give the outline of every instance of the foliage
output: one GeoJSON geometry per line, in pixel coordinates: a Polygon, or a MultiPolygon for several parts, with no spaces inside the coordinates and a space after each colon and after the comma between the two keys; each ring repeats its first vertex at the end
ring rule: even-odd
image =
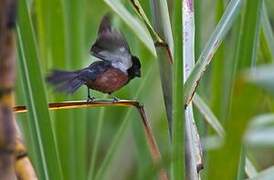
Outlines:
{"type": "MultiPolygon", "coordinates": [[[[273,115],[274,105],[272,101],[274,89],[273,80],[274,73],[273,58],[273,37],[274,3],[270,0],[245,0],[215,1],[187,0],[194,6],[195,24],[190,25],[195,34],[195,53],[184,57],[183,51],[194,50],[194,44],[183,43],[188,34],[184,30],[182,18],[186,12],[181,7],[182,1],[161,0],[157,1],[134,0],[130,1],[98,0],[90,1],[80,0],[76,1],[46,0],[21,0],[19,4],[19,18],[17,27],[18,43],[18,63],[17,104],[26,104],[29,109],[28,115],[18,114],[17,116],[34,165],[40,179],[111,179],[156,179],[161,167],[155,167],[150,156],[139,114],[128,107],[121,108],[113,107],[72,109],[53,111],[48,111],[47,102],[59,102],[67,100],[86,100],[86,90],[83,86],[75,95],[58,94],[45,84],[44,78],[51,69],[77,70],[88,65],[96,59],[88,54],[90,47],[96,38],[98,26],[102,16],[109,11],[114,13],[114,22],[127,38],[132,53],[140,58],[142,65],[142,78],[134,80],[114,95],[122,99],[136,99],[144,105],[156,139],[163,157],[160,165],[167,170],[173,179],[182,179],[186,174],[185,159],[183,151],[190,144],[184,143],[185,126],[184,115],[185,104],[193,104],[193,114],[200,133],[204,155],[203,160],[204,168],[200,173],[202,179],[233,179],[274,177],[273,168],[273,115]],[[193,69],[183,66],[189,57],[193,57],[197,57],[193,69]],[[174,64],[169,64],[169,57],[166,48],[172,53],[174,64]],[[154,42],[161,42],[163,46],[155,46],[154,42]],[[261,151],[267,152],[261,158],[261,151]],[[190,71],[190,75],[185,76],[186,71],[190,71]]],[[[108,98],[100,93],[92,91],[93,95],[99,98],[108,98]]],[[[199,146],[195,141],[191,144],[199,146]]]]}

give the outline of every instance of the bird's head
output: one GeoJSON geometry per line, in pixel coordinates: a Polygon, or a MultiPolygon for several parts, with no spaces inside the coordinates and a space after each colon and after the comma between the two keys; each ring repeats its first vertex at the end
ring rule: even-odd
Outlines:
{"type": "Polygon", "coordinates": [[[136,77],[141,77],[141,64],[138,57],[134,56],[132,56],[132,66],[127,70],[129,78],[130,79],[132,79],[136,77]]]}

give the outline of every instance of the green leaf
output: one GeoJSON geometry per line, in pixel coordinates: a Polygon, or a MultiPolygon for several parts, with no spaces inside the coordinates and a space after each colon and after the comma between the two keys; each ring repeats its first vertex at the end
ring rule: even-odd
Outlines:
{"type": "Polygon", "coordinates": [[[156,30],[157,34],[159,34],[162,39],[167,43],[171,51],[173,57],[174,47],[173,35],[171,26],[169,13],[168,4],[166,0],[153,0],[151,4],[151,7],[153,14],[154,29],[156,30]]]}
{"type": "Polygon", "coordinates": [[[191,100],[196,88],[204,72],[211,61],[214,54],[223,40],[225,36],[231,27],[234,20],[238,15],[240,11],[241,2],[243,1],[239,0],[233,0],[229,2],[229,3],[220,21],[216,27],[205,47],[200,55],[198,60],[195,65],[190,75],[185,84],[184,91],[184,98],[187,105],[191,100]]]}
{"type": "MultiPolygon", "coordinates": [[[[95,164],[98,154],[98,150],[101,134],[102,136],[102,132],[104,120],[104,116],[106,112],[105,109],[105,107],[102,107],[99,112],[98,122],[96,130],[95,140],[94,141],[92,150],[91,161],[88,173],[88,179],[91,180],[92,180],[93,177],[94,179],[95,164]]],[[[105,96],[102,98],[104,99],[107,97],[105,96]]]]}
{"type": "Polygon", "coordinates": [[[183,108],[184,110],[183,85],[184,74],[183,59],[183,49],[182,51],[183,43],[182,45],[183,38],[182,15],[182,0],[175,0],[174,3],[173,26],[174,34],[174,56],[172,90],[172,118],[173,122],[172,127],[173,132],[172,141],[172,154],[171,175],[171,179],[174,180],[181,179],[185,179],[185,146],[184,142],[185,138],[185,122],[184,113],[183,108]]]}
{"type": "MultiPolygon", "coordinates": [[[[197,93],[193,98],[193,102],[196,107],[197,107],[199,111],[202,115],[204,119],[217,133],[219,137],[224,138],[225,136],[224,128],[222,126],[219,122],[219,121],[214,114],[207,105],[197,93]]],[[[248,177],[252,177],[256,175],[257,173],[257,172],[254,166],[250,160],[248,159],[250,158],[246,158],[245,170],[248,176],[248,177]]],[[[217,138],[219,139],[214,138],[213,140],[214,142],[212,143],[216,143],[217,139],[218,141],[221,139],[217,138]]],[[[270,120],[272,116],[266,116],[268,117],[263,117],[270,120]]],[[[264,122],[269,122],[269,120],[265,120],[264,122]]],[[[216,144],[219,145],[220,143],[216,144]]],[[[256,122],[255,126],[257,124],[256,122]]],[[[214,145],[215,147],[215,144],[214,145]]]]}
{"type": "MultiPolygon", "coordinates": [[[[172,65],[168,62],[167,57],[168,59],[168,54],[166,50],[158,46],[157,50],[158,64],[160,72],[161,83],[164,99],[167,117],[169,125],[169,132],[170,138],[172,135],[172,65]]],[[[173,56],[174,49],[174,45],[169,14],[167,3],[165,0],[153,0],[151,4],[151,8],[153,13],[153,20],[154,28],[156,31],[164,40],[168,45],[171,51],[173,56]]]]}
{"type": "Polygon", "coordinates": [[[146,26],[154,40],[158,42],[163,43],[163,41],[156,32],[152,26],[143,9],[141,5],[138,0],[131,0],[132,3],[139,16],[142,18],[146,26]]]}
{"type": "Polygon", "coordinates": [[[247,144],[250,146],[259,147],[274,147],[274,114],[265,114],[257,116],[253,118],[252,118],[249,130],[248,131],[245,139],[247,144]]]}
{"type": "Polygon", "coordinates": [[[62,174],[59,157],[57,151],[57,147],[52,124],[48,110],[48,104],[45,91],[44,79],[42,76],[35,38],[35,33],[34,33],[29,11],[27,7],[27,1],[23,0],[24,1],[20,1],[19,10],[19,14],[20,18],[17,30],[19,42],[19,49],[21,56],[19,59],[22,75],[24,82],[24,86],[29,112],[29,116],[30,118],[28,122],[31,132],[31,137],[34,147],[28,147],[34,150],[35,155],[31,154],[31,157],[35,157],[38,169],[38,175],[40,179],[63,179],[62,174]]]}
{"type": "Polygon", "coordinates": [[[248,177],[251,178],[257,175],[257,171],[255,167],[249,159],[250,158],[246,158],[246,161],[245,170],[248,177]]]}
{"type": "Polygon", "coordinates": [[[273,81],[274,75],[274,65],[263,65],[261,66],[255,68],[257,69],[253,69],[246,71],[245,75],[245,79],[249,82],[258,86],[261,87],[269,92],[273,95],[274,95],[274,85],[273,81]]]}
{"type": "Polygon", "coordinates": [[[197,107],[199,111],[203,116],[206,121],[217,133],[220,137],[224,137],[225,133],[223,128],[219,121],[207,105],[197,93],[193,98],[194,105],[197,107]]]}
{"type": "MultiPolygon", "coordinates": [[[[35,20],[37,20],[38,28],[37,26],[38,41],[39,43],[40,57],[44,65],[43,67],[48,71],[48,68],[53,69],[64,69],[69,60],[68,57],[67,44],[68,46],[68,39],[66,38],[65,17],[65,10],[64,5],[61,0],[37,0],[35,6],[37,15],[35,20]]],[[[54,123],[54,128],[56,135],[58,149],[60,156],[64,179],[69,179],[71,171],[70,172],[70,167],[72,163],[69,158],[72,153],[70,146],[70,141],[69,137],[72,132],[72,117],[70,112],[66,111],[55,111],[53,114],[52,119],[54,123]]],[[[66,95],[53,93],[49,87],[48,90],[50,99],[56,102],[65,100],[66,95]]]]}
{"type": "Polygon", "coordinates": [[[255,177],[251,178],[251,180],[272,180],[274,176],[274,166],[272,166],[259,172],[255,177]]]}
{"type": "MultiPolygon", "coordinates": [[[[83,65],[88,56],[88,50],[84,47],[85,39],[85,31],[86,23],[85,25],[86,0],[79,0],[75,1],[71,0],[70,1],[66,1],[65,6],[66,10],[65,27],[66,38],[68,42],[67,46],[68,56],[68,63],[67,64],[69,68],[74,70],[79,68],[83,68],[83,65]]],[[[87,118],[86,109],[79,109],[77,110],[73,110],[71,115],[70,128],[71,132],[70,132],[68,137],[70,141],[69,154],[69,167],[69,178],[74,180],[75,179],[83,180],[87,178],[87,170],[86,166],[87,158],[87,120],[90,120],[90,117],[87,118]]],[[[86,97],[86,87],[84,92],[80,90],[74,96],[69,99],[76,98],[81,99],[86,97]]]]}
{"type": "Polygon", "coordinates": [[[245,11],[244,18],[242,22],[241,27],[240,37],[238,53],[236,58],[240,60],[238,61],[239,65],[239,69],[241,70],[244,68],[248,68],[254,66],[255,66],[256,62],[257,46],[258,34],[258,30],[260,26],[261,8],[261,4],[263,3],[260,3],[256,1],[257,2],[251,3],[247,3],[245,11]],[[245,30],[248,29],[248,31],[245,30]]]}
{"type": "MultiPolygon", "coordinates": [[[[222,122],[224,119],[222,112],[226,111],[225,103],[223,103],[223,99],[219,97],[223,96],[225,84],[228,81],[224,80],[224,76],[225,75],[224,70],[225,68],[229,68],[229,66],[225,66],[226,60],[225,58],[227,54],[225,54],[225,48],[228,43],[225,40],[220,46],[217,51],[213,58],[212,67],[211,82],[212,80],[211,87],[212,96],[211,99],[212,108],[216,115],[222,122]]],[[[224,0],[218,0],[216,6],[216,10],[215,19],[216,23],[218,23],[223,14],[224,10],[224,0]]]]}
{"type": "Polygon", "coordinates": [[[265,6],[265,2],[263,2],[262,13],[262,26],[264,38],[266,40],[268,47],[267,47],[270,54],[271,54],[272,58],[271,59],[273,63],[274,60],[274,38],[273,31],[271,26],[269,17],[268,16],[267,10],[265,6]]]}
{"type": "MultiPolygon", "coordinates": [[[[242,140],[244,136],[249,120],[254,114],[256,107],[257,102],[255,88],[252,86],[248,85],[238,73],[232,98],[233,97],[231,105],[231,112],[229,117],[229,121],[226,125],[226,135],[225,142],[222,148],[215,152],[211,152],[210,166],[209,171],[209,177],[214,177],[211,179],[217,179],[221,178],[229,180],[234,179],[242,172],[237,172],[238,168],[242,145],[242,140]],[[216,168],[225,169],[227,171],[216,171],[216,168]]],[[[239,38],[240,44],[237,50],[236,55],[237,61],[240,64],[239,69],[245,68],[253,66],[256,58],[256,51],[258,35],[258,30],[260,15],[261,5],[262,1],[258,0],[252,1],[246,1],[246,4],[242,23],[241,24],[241,30],[239,34],[239,38]]]]}

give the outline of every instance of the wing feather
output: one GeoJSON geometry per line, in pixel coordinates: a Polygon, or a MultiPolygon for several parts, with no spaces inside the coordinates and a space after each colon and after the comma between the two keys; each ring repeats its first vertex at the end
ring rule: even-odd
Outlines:
{"type": "Polygon", "coordinates": [[[115,29],[111,26],[110,15],[105,15],[107,16],[104,16],[99,27],[98,34],[96,41],[92,46],[90,52],[91,50],[91,54],[100,59],[106,61],[110,61],[115,67],[115,65],[119,68],[123,70],[125,70],[129,69],[132,65],[131,55],[129,47],[127,42],[125,38],[122,33],[115,29]]]}

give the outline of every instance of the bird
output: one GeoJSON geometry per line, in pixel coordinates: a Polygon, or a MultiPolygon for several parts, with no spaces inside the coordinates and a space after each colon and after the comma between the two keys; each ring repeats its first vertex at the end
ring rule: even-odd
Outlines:
{"type": "MultiPolygon", "coordinates": [[[[108,14],[102,18],[97,35],[96,41],[91,47],[90,51],[91,55],[95,56],[98,60],[90,64],[89,66],[79,70],[73,71],[58,70],[54,70],[46,77],[46,81],[53,86],[54,86],[56,91],[63,92],[70,94],[74,93],[78,89],[83,85],[87,86],[87,102],[94,101],[95,98],[90,95],[90,89],[109,94],[109,95],[127,85],[130,81],[136,77],[141,77],[141,64],[139,58],[136,56],[132,55],[128,44],[123,34],[112,26],[111,21],[111,16],[108,14]]],[[[113,98],[115,101],[119,99],[113,96],[113,98]]]]}

